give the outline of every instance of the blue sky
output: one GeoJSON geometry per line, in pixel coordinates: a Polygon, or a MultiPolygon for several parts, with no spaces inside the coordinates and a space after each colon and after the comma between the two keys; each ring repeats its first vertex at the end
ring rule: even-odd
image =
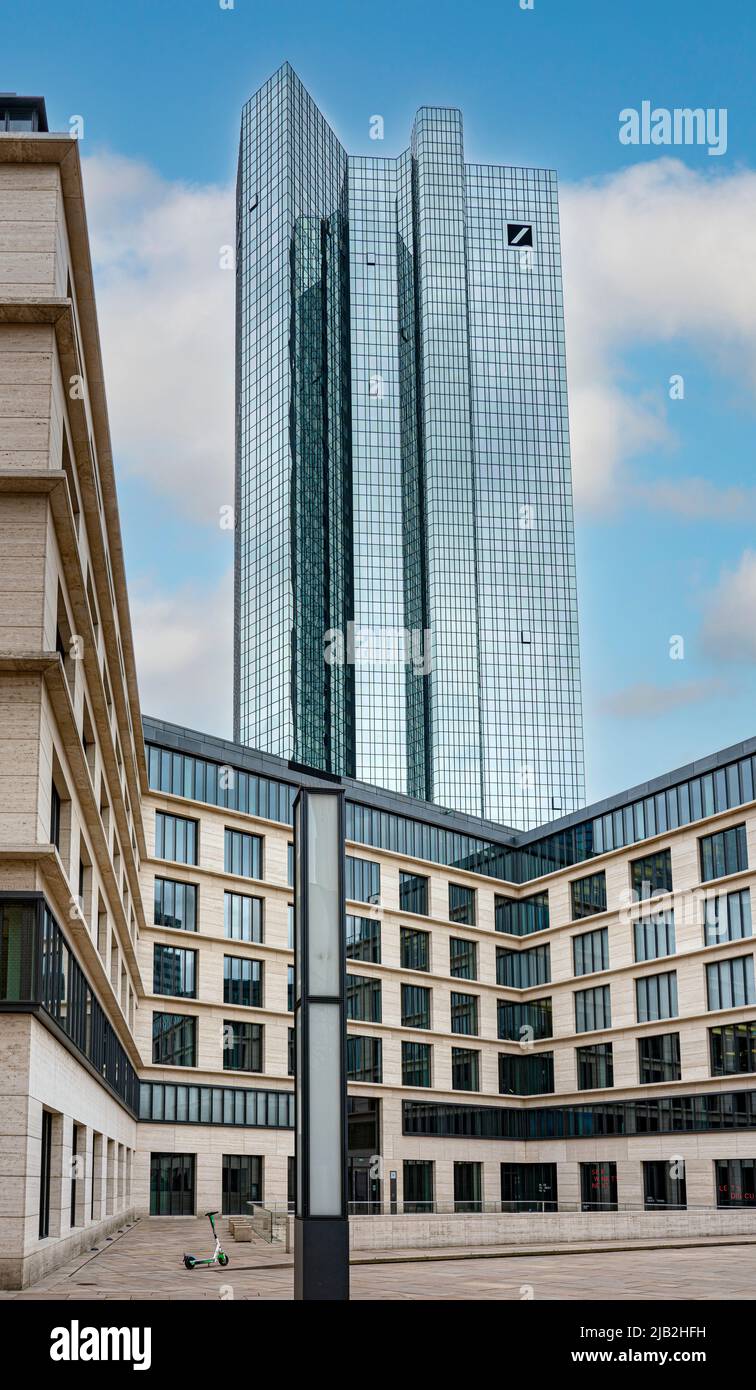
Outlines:
{"type": "Polygon", "coordinates": [[[117,6],[82,0],[73,8],[40,0],[5,13],[1,87],[46,95],[52,128],[65,129],[72,115],[84,116],[84,156],[121,508],[144,705],[149,712],[229,733],[230,535],[218,526],[218,508],[230,500],[232,277],[218,268],[219,248],[233,240],[232,192],[241,104],[288,57],[350,152],[393,155],[406,147],[414,109],[422,103],[462,107],[468,160],[553,166],[561,186],[589,799],[594,799],[752,734],[756,677],[756,490],[756,272],[751,266],[756,208],[756,119],[752,94],[756,7],[748,0],[713,6],[700,0],[640,0],[628,7],[597,0],[535,0],[531,11],[510,0],[357,3],[239,0],[226,10],[215,0],[135,0],[117,6]],[[618,139],[619,112],[647,100],[660,107],[727,108],[727,151],[719,158],[696,146],[625,146],[618,139]],[[376,112],[385,118],[384,145],[369,140],[369,119],[376,112]],[[195,679],[197,648],[210,653],[207,677],[195,679]],[[684,377],[684,400],[669,400],[671,375],[684,377]],[[670,660],[670,639],[684,638],[684,660],[670,660]]]}

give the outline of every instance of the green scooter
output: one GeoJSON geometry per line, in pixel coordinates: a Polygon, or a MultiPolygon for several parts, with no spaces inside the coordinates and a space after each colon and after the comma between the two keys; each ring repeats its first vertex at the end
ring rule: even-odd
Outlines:
{"type": "Polygon", "coordinates": [[[192,1255],[185,1253],[183,1257],[184,1266],[189,1270],[200,1266],[227,1266],[229,1262],[229,1257],[222,1248],[219,1237],[216,1231],[213,1218],[220,1213],[216,1211],[210,1211],[205,1213],[210,1222],[215,1240],[215,1250],[211,1259],[198,1259],[192,1255]]]}

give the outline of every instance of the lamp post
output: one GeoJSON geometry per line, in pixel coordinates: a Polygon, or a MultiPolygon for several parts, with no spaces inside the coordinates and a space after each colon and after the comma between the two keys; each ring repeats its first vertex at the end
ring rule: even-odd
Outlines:
{"type": "Polygon", "coordinates": [[[300,788],[294,804],[295,848],[295,1023],[296,1069],[295,1129],[296,1141],[295,1300],[347,1300],[349,1296],[349,1243],[347,1205],[347,1155],[344,861],[344,793],[342,788],[314,789],[300,788]]]}

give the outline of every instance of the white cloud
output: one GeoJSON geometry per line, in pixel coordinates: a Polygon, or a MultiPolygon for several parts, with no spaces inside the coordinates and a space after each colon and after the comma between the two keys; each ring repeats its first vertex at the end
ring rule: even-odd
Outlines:
{"type": "Polygon", "coordinates": [[[203,590],[189,582],[169,594],[141,581],[131,588],[131,604],[141,704],[145,713],[217,735],[230,738],[232,731],[233,649],[233,574],[230,569],[214,588],[203,590]]]}
{"type": "Polygon", "coordinates": [[[629,495],[636,497],[655,510],[671,514],[681,520],[729,522],[745,523],[756,519],[756,488],[746,488],[738,486],[724,486],[719,488],[708,479],[691,477],[679,481],[663,479],[627,488],[629,495]]]}
{"type": "MultiPolygon", "coordinates": [[[[756,260],[751,251],[756,220],[756,174],[745,170],[729,174],[695,172],[675,159],[665,158],[634,166],[610,177],[562,187],[561,204],[564,257],[566,335],[576,499],[584,504],[603,509],[633,500],[628,460],[642,450],[675,448],[676,438],[667,421],[668,381],[664,379],[652,396],[635,388],[623,366],[623,352],[647,344],[651,347],[683,339],[716,368],[756,389],[756,260]]],[[[666,491],[666,508],[688,517],[683,492],[676,508],[672,491],[666,491]]],[[[670,354],[670,376],[675,370],[674,353],[670,354]]]]}
{"type": "Polygon", "coordinates": [[[623,719],[641,719],[656,718],[677,709],[719,698],[726,692],[726,685],[719,677],[685,682],[672,686],[665,686],[651,682],[640,682],[603,697],[599,703],[599,712],[623,719]]]}
{"type": "Polygon", "coordinates": [[[143,477],[176,508],[194,518],[217,524],[219,506],[233,503],[234,413],[234,270],[220,268],[221,247],[236,245],[233,188],[165,181],[145,164],[116,155],[98,155],[84,160],[84,181],[91,235],[112,436],[118,469],[143,477]]]}
{"type": "Polygon", "coordinates": [[[713,659],[740,663],[756,661],[756,551],[745,550],[735,571],[724,571],[717,586],[705,601],[701,631],[701,641],[705,654],[713,659]]]}

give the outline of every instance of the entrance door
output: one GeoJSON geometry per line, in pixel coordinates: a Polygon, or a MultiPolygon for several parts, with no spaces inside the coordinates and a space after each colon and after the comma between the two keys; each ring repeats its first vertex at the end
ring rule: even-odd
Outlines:
{"type": "Polygon", "coordinates": [[[366,1097],[350,1097],[348,1103],[348,1197],[350,1214],[358,1215],[379,1213],[381,1205],[380,1162],[380,1101],[366,1097]]]}
{"type": "Polygon", "coordinates": [[[150,1185],[150,1215],[193,1215],[195,1208],[195,1168],[196,1156],[192,1154],[176,1154],[152,1153],[151,1158],[150,1185]]]}

